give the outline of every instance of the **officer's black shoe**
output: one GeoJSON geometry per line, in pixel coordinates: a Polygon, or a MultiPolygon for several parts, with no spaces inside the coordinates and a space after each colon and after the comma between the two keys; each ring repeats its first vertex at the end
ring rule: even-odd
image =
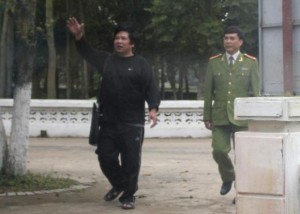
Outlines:
{"type": "Polygon", "coordinates": [[[111,201],[118,197],[119,195],[122,191],[123,190],[117,190],[117,189],[113,187],[108,193],[106,193],[105,197],[104,195],[104,200],[107,201],[111,201]]]}
{"type": "Polygon", "coordinates": [[[226,195],[231,189],[233,181],[229,181],[227,182],[223,182],[222,186],[221,187],[220,194],[222,195],[226,195]]]}

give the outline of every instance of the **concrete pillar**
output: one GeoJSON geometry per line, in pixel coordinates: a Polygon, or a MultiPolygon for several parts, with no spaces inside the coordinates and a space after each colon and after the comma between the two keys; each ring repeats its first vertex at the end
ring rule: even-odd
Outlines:
{"type": "Polygon", "coordinates": [[[235,101],[235,118],[241,120],[249,120],[249,131],[236,133],[235,139],[236,169],[236,190],[237,192],[236,201],[237,214],[300,214],[299,202],[300,198],[299,178],[300,160],[300,98],[294,97],[258,97],[254,98],[237,98],[235,101]]]}

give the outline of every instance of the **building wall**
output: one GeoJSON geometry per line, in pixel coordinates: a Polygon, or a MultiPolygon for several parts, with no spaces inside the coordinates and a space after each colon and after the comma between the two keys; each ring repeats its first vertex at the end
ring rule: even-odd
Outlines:
{"type": "MultiPolygon", "coordinates": [[[[262,91],[264,95],[284,95],[283,60],[283,45],[282,10],[282,0],[259,0],[259,11],[260,43],[260,55],[259,60],[261,73],[262,85],[262,91]]],[[[300,0],[292,0],[293,33],[293,79],[294,91],[298,96],[300,93],[300,0]]]]}

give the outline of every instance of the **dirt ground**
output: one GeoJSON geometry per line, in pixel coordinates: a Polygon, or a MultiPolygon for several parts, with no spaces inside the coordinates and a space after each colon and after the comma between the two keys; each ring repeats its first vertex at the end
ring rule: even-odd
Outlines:
{"type": "Polygon", "coordinates": [[[103,199],[104,194],[110,189],[110,185],[100,171],[93,147],[89,146],[86,138],[32,138],[30,141],[28,157],[28,169],[33,172],[54,173],[64,177],[69,177],[84,183],[88,183],[92,186],[82,190],[58,192],[28,196],[6,196],[0,197],[0,214],[7,214],[69,214],[83,213],[87,214],[100,213],[114,214],[124,212],[151,214],[149,213],[166,214],[230,214],[235,213],[235,206],[231,203],[235,195],[234,188],[227,196],[220,196],[219,191],[221,183],[216,166],[211,156],[210,139],[146,139],[143,148],[142,165],[139,183],[139,190],[136,195],[136,209],[129,211],[121,210],[118,200],[106,203],[103,199]]]}

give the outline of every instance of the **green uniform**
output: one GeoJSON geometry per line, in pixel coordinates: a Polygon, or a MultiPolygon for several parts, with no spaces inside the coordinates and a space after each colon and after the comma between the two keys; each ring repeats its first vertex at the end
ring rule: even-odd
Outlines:
{"type": "Polygon", "coordinates": [[[212,132],[213,140],[212,144],[213,150],[213,156],[219,167],[219,171],[223,182],[234,180],[235,177],[233,165],[228,154],[231,149],[230,142],[231,137],[234,133],[234,132],[247,129],[247,121],[239,121],[234,119],[234,99],[237,97],[259,96],[259,79],[258,64],[256,58],[248,55],[240,53],[233,65],[229,65],[226,55],[225,53],[210,58],[207,71],[204,92],[204,113],[203,117],[204,121],[211,121],[213,125],[212,132]]]}

